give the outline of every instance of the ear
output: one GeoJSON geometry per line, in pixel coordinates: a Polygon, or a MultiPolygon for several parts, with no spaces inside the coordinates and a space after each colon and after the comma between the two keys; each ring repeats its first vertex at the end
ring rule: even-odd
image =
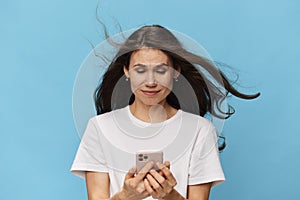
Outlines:
{"type": "Polygon", "coordinates": [[[127,78],[129,78],[129,73],[125,65],[124,64],[123,69],[124,73],[127,78]]]}
{"type": "Polygon", "coordinates": [[[181,69],[179,66],[177,70],[175,69],[174,68],[173,78],[177,79],[180,74],[181,70],[181,69]]]}

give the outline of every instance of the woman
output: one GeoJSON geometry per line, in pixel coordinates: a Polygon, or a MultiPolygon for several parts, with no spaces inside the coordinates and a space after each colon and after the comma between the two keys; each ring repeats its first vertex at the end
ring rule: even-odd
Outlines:
{"type": "Polygon", "coordinates": [[[235,90],[225,76],[208,60],[185,50],[175,36],[167,29],[158,25],[141,27],[130,35],[123,45],[119,45],[119,51],[110,65],[95,93],[95,102],[98,115],[90,120],[80,145],[71,170],[75,174],[86,179],[89,200],[112,199],[131,200],[146,199],[172,199],[207,200],[212,186],[225,180],[219,158],[216,131],[212,124],[202,116],[209,114],[221,118],[228,118],[234,112],[231,106],[224,112],[221,105],[228,93],[243,99],[252,99],[258,97],[260,93],[253,95],[245,95],[235,90]],[[116,146],[126,148],[130,152],[146,149],[158,149],[164,151],[166,160],[164,163],[148,162],[139,173],[134,166],[127,172],[119,170],[121,165],[125,166],[134,165],[132,161],[133,155],[129,153],[122,156],[118,153],[116,146]],[[122,121],[130,123],[127,128],[120,128],[122,121]],[[175,148],[183,150],[172,157],[175,148]],[[161,171],[150,170],[156,165],[161,171]],[[201,65],[202,71],[196,67],[201,65]],[[154,129],[155,135],[150,134],[154,129]],[[135,128],[141,126],[143,130],[135,128]]]}

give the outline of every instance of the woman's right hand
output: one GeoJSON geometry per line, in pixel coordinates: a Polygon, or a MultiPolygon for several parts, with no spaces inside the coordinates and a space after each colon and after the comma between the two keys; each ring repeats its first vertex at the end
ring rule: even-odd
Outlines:
{"type": "Polygon", "coordinates": [[[136,167],[134,167],[128,171],[125,177],[124,184],[121,190],[119,195],[121,200],[141,200],[151,195],[147,192],[147,191],[144,185],[144,181],[143,181],[147,174],[152,168],[155,164],[152,162],[148,162],[141,170],[137,175],[135,175],[136,169],[136,167]]]}

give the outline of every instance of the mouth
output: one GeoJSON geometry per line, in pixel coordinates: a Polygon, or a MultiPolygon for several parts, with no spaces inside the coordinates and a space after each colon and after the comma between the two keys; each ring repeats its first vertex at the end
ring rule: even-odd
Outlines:
{"type": "Polygon", "coordinates": [[[159,92],[160,92],[160,90],[156,91],[154,91],[142,90],[143,93],[148,96],[153,96],[159,92]]]}

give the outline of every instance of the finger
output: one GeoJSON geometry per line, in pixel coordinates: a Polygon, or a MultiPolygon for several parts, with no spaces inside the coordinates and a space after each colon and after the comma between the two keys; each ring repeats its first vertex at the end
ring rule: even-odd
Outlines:
{"type": "Polygon", "coordinates": [[[127,173],[125,176],[125,180],[127,180],[134,177],[134,175],[136,171],[136,167],[134,165],[127,173]]]}
{"type": "Polygon", "coordinates": [[[155,164],[151,161],[147,163],[135,177],[135,179],[138,183],[139,182],[144,179],[144,178],[151,169],[152,169],[154,165],[155,164]]]}
{"type": "Polygon", "coordinates": [[[146,189],[144,183],[142,182],[140,182],[137,187],[136,190],[138,193],[138,194],[144,198],[149,197],[147,196],[151,196],[150,195],[146,189]]]}
{"type": "Polygon", "coordinates": [[[160,184],[156,181],[152,175],[148,174],[146,177],[152,187],[155,192],[161,192],[162,190],[162,188],[160,184]]]}
{"type": "Polygon", "coordinates": [[[162,176],[164,176],[164,173],[160,170],[157,172],[162,176]]]}
{"type": "Polygon", "coordinates": [[[151,170],[150,173],[162,187],[163,188],[167,188],[169,186],[165,178],[156,171],[155,170],[151,170]]]}
{"type": "Polygon", "coordinates": [[[145,179],[144,180],[144,184],[146,189],[149,194],[152,194],[154,191],[151,186],[147,178],[145,179]]]}
{"type": "Polygon", "coordinates": [[[170,168],[170,162],[169,161],[165,161],[164,164],[169,170],[170,168]]]}
{"type": "MultiPolygon", "coordinates": [[[[169,170],[170,168],[170,162],[169,161],[165,161],[164,164],[169,170]]],[[[160,170],[159,169],[159,174],[164,177],[165,177],[163,172],[160,170]]]]}
{"type": "Polygon", "coordinates": [[[171,185],[174,186],[177,184],[176,181],[176,180],[168,167],[162,164],[158,163],[157,164],[157,165],[163,173],[166,178],[171,185]]]}
{"type": "MultiPolygon", "coordinates": [[[[158,167],[158,163],[161,163],[159,162],[155,164],[157,165],[156,166],[159,168],[158,173],[162,176],[164,176],[164,174],[160,169],[160,167],[158,167]]],[[[164,164],[166,167],[170,169],[170,162],[169,161],[165,161],[164,164]]]]}
{"type": "Polygon", "coordinates": [[[148,179],[146,179],[148,178],[144,179],[144,184],[146,189],[150,196],[151,195],[153,198],[158,199],[159,196],[157,191],[154,190],[152,185],[150,183],[148,179]]]}
{"type": "Polygon", "coordinates": [[[137,192],[141,194],[145,192],[146,191],[145,186],[143,182],[139,182],[139,183],[136,188],[135,188],[137,192]]]}

